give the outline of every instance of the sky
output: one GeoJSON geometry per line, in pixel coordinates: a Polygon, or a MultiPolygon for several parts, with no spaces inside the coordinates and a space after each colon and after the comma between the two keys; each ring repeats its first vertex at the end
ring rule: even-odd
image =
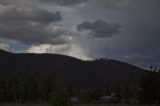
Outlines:
{"type": "Polygon", "coordinates": [[[0,49],[6,50],[11,52],[20,53],[44,53],[61,54],[75,57],[84,60],[91,60],[101,58],[105,58],[114,59],[127,62],[139,66],[144,67],[148,67],[152,64],[153,65],[160,64],[160,11],[160,0],[0,0],[0,49]]]}

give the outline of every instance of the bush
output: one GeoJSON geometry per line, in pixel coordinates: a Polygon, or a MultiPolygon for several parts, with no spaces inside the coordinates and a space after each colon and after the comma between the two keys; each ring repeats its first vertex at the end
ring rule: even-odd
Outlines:
{"type": "Polygon", "coordinates": [[[53,106],[72,106],[72,105],[69,99],[68,93],[63,90],[59,88],[55,88],[57,89],[54,89],[51,95],[51,96],[50,100],[53,106]]]}

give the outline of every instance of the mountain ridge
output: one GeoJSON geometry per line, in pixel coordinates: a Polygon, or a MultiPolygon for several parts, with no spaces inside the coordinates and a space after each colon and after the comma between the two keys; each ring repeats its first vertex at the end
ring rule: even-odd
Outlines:
{"type": "Polygon", "coordinates": [[[107,59],[102,59],[91,61],[86,61],[78,59],[68,56],[56,54],[42,54],[22,53],[13,53],[7,52],[3,50],[0,50],[0,60],[1,58],[0,65],[0,71],[11,75],[22,75],[22,73],[30,72],[35,74],[35,75],[53,72],[55,73],[57,77],[63,84],[71,86],[74,88],[91,88],[95,87],[102,86],[110,82],[116,83],[120,83],[120,81],[127,81],[131,80],[135,81],[137,79],[143,74],[145,70],[143,69],[127,63],[115,60],[107,59]]]}

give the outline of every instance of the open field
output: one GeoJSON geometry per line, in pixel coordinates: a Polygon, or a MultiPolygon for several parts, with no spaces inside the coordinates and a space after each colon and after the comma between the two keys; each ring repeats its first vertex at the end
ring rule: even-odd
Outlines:
{"type": "MultiPolygon", "coordinates": [[[[84,105],[73,105],[76,106],[156,106],[154,105],[133,105],[119,104],[86,104],[84,105]]],[[[26,104],[12,104],[2,103],[4,104],[0,104],[0,106],[53,106],[50,104],[43,103],[39,104],[28,104],[30,103],[26,104]]]]}

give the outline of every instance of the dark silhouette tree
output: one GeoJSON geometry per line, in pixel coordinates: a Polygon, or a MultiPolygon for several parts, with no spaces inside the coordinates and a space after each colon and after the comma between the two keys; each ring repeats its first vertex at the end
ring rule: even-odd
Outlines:
{"type": "Polygon", "coordinates": [[[19,97],[20,93],[19,95],[19,83],[17,78],[13,76],[11,76],[7,79],[6,83],[6,87],[7,93],[6,92],[7,99],[6,97],[7,101],[9,101],[16,102],[17,104],[19,97]]]}
{"type": "Polygon", "coordinates": [[[49,100],[52,93],[54,87],[57,86],[57,82],[54,74],[52,73],[47,73],[49,74],[45,74],[43,77],[42,82],[42,86],[41,90],[42,94],[42,98],[47,101],[49,100]]]}
{"type": "Polygon", "coordinates": [[[24,98],[23,96],[24,101],[29,101],[34,102],[38,100],[40,95],[38,84],[35,77],[33,76],[35,75],[29,74],[25,74],[24,79],[23,85],[24,93],[24,98]]]}
{"type": "Polygon", "coordinates": [[[51,102],[53,106],[72,106],[71,101],[69,99],[69,95],[67,91],[61,87],[59,86],[55,86],[53,89],[50,99],[50,103],[51,102]]]}
{"type": "Polygon", "coordinates": [[[142,77],[140,82],[140,86],[139,101],[141,103],[155,103],[160,101],[160,73],[155,71],[147,71],[142,77]]]}
{"type": "Polygon", "coordinates": [[[6,99],[6,91],[7,93],[6,89],[6,85],[5,80],[0,79],[0,102],[4,102],[6,99]]]}

